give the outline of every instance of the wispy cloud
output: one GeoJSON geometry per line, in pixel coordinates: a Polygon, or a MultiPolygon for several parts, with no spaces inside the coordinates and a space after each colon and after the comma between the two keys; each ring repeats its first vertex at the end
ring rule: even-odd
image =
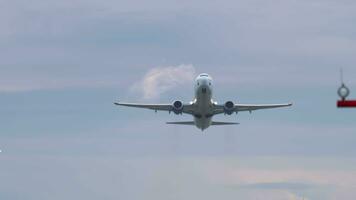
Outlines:
{"type": "Polygon", "coordinates": [[[113,80],[104,80],[101,78],[93,79],[95,78],[83,79],[63,79],[59,78],[57,79],[53,77],[32,77],[27,79],[20,80],[20,78],[12,80],[0,80],[0,93],[8,93],[25,92],[45,90],[58,90],[62,89],[85,88],[93,88],[112,87],[119,84],[113,80]]]}
{"type": "Polygon", "coordinates": [[[173,89],[188,82],[190,83],[194,78],[195,73],[195,69],[193,65],[187,65],[183,64],[176,66],[160,67],[154,68],[147,72],[143,79],[139,83],[132,86],[132,90],[140,93],[144,99],[154,99],[158,98],[161,94],[173,89]]]}

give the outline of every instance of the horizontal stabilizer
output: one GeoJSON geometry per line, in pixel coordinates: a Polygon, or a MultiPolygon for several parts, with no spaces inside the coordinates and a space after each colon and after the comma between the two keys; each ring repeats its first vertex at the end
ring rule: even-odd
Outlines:
{"type": "Polygon", "coordinates": [[[214,122],[214,121],[210,124],[213,125],[237,125],[240,123],[232,122],[214,122]]]}
{"type": "Polygon", "coordinates": [[[179,122],[166,122],[166,124],[170,124],[181,125],[194,125],[196,124],[192,121],[183,121],[179,122]]]}
{"type": "MultiPolygon", "coordinates": [[[[182,125],[194,125],[196,124],[192,121],[182,121],[180,122],[166,122],[167,124],[182,125]]],[[[213,125],[237,125],[240,123],[232,122],[214,122],[214,121],[210,124],[213,125]]]]}

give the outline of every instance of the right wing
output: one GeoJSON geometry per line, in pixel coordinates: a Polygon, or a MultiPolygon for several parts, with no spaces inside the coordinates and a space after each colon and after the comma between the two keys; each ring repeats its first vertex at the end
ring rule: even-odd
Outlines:
{"type": "Polygon", "coordinates": [[[286,104],[235,104],[235,109],[238,111],[250,111],[262,109],[269,109],[274,108],[287,107],[292,106],[292,103],[288,103],[286,104]]]}
{"type": "MultiPolygon", "coordinates": [[[[140,108],[144,108],[153,110],[158,111],[164,111],[173,112],[173,108],[172,104],[146,104],[130,103],[116,102],[113,104],[120,106],[133,107],[140,108]]],[[[193,104],[184,104],[183,106],[183,110],[182,112],[184,113],[193,115],[194,111],[193,110],[193,104]]]]}
{"type": "MultiPolygon", "coordinates": [[[[250,112],[256,110],[265,109],[278,108],[283,107],[287,107],[292,106],[292,103],[288,103],[286,104],[235,104],[233,108],[233,112],[249,111],[250,112]]],[[[213,105],[215,106],[214,111],[214,115],[224,113],[224,105],[213,105]]]]}

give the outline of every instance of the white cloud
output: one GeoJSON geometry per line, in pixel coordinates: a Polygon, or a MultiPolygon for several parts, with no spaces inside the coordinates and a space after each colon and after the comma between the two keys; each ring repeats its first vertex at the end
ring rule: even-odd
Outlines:
{"type": "Polygon", "coordinates": [[[141,93],[144,99],[154,99],[158,98],[161,94],[173,89],[179,86],[186,84],[187,82],[191,83],[194,78],[195,74],[195,69],[193,65],[187,65],[184,64],[176,66],[160,67],[151,69],[143,78],[139,83],[134,85],[132,88],[133,91],[137,91],[141,93]]]}

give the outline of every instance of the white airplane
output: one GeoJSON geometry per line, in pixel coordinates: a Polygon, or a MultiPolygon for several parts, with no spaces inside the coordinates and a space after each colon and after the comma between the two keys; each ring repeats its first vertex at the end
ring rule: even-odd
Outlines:
{"type": "Polygon", "coordinates": [[[220,122],[212,121],[212,118],[214,115],[221,114],[229,115],[243,111],[249,111],[251,114],[251,111],[261,109],[265,109],[283,107],[287,107],[292,105],[291,103],[285,104],[235,104],[231,101],[227,101],[227,102],[223,104],[219,104],[212,99],[212,95],[213,91],[212,86],[212,79],[207,73],[202,73],[196,78],[195,83],[195,97],[193,101],[189,103],[185,104],[180,101],[175,101],[171,104],[144,104],[130,103],[118,102],[114,103],[115,105],[133,107],[151,109],[156,111],[167,111],[170,113],[172,112],[178,115],[183,114],[183,113],[192,115],[194,117],[194,121],[167,122],[167,124],[186,125],[194,125],[202,131],[206,129],[211,125],[229,125],[240,124],[233,122],[220,122]]]}

